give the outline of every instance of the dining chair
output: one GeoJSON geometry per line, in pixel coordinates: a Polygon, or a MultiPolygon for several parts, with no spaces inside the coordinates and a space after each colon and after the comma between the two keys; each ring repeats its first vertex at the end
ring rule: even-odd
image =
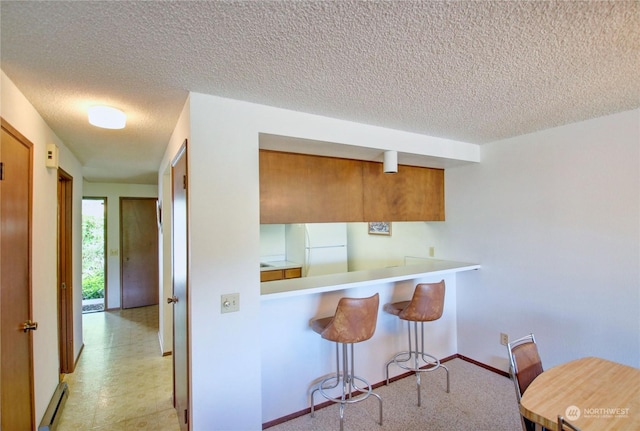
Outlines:
{"type": "MultiPolygon", "coordinates": [[[[515,387],[518,404],[519,404],[523,394],[534,379],[543,372],[542,362],[539,355],[535,338],[533,332],[531,334],[507,343],[507,347],[510,366],[509,372],[514,383],[515,387]]],[[[522,426],[524,431],[532,431],[536,428],[534,423],[521,415],[522,426]]]]}
{"type": "Polygon", "coordinates": [[[572,424],[566,420],[563,416],[559,415],[557,420],[558,426],[557,431],[581,431],[578,427],[572,424]]]}

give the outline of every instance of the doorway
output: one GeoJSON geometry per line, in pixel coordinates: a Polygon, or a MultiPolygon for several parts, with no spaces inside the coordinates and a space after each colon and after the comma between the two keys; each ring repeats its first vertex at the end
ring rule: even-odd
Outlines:
{"type": "Polygon", "coordinates": [[[59,342],[60,374],[72,373],[75,367],[74,346],[73,294],[72,247],[72,238],[73,178],[59,167],[58,172],[58,256],[58,277],[57,281],[58,297],[58,328],[59,342]]]}
{"type": "Polygon", "coordinates": [[[99,312],[103,311],[107,308],[106,287],[107,283],[106,240],[106,219],[107,197],[84,197],[82,203],[82,313],[99,312]]]}
{"type": "Polygon", "coordinates": [[[177,412],[181,431],[189,431],[190,380],[189,361],[189,290],[188,269],[189,265],[188,192],[187,142],[186,140],[172,163],[172,207],[173,217],[172,221],[173,249],[173,295],[170,299],[174,309],[174,336],[173,340],[174,376],[174,406],[177,412]]]}

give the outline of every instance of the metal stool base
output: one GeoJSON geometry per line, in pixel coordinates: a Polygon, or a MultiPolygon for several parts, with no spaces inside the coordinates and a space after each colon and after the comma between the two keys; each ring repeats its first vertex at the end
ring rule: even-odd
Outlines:
{"type": "Polygon", "coordinates": [[[418,406],[421,406],[421,373],[434,371],[442,367],[446,371],[447,393],[450,393],[450,382],[449,371],[447,367],[441,364],[440,360],[433,356],[424,352],[424,323],[421,321],[421,347],[420,351],[417,350],[418,346],[418,335],[417,322],[414,322],[414,330],[416,350],[412,350],[411,333],[411,324],[408,320],[409,350],[397,353],[391,360],[386,363],[386,385],[389,385],[389,365],[394,364],[401,368],[415,373],[417,382],[417,386],[418,406]]]}
{"type": "Polygon", "coordinates": [[[353,344],[349,344],[350,348],[350,355],[347,355],[347,344],[343,343],[336,343],[336,366],[337,371],[335,374],[324,379],[315,386],[311,393],[311,417],[315,416],[314,394],[318,392],[329,401],[340,404],[340,430],[343,431],[344,415],[344,410],[346,405],[363,401],[372,396],[377,398],[380,406],[379,421],[379,425],[383,424],[382,401],[380,396],[372,391],[371,384],[365,379],[353,374],[354,365],[353,356],[353,344]],[[325,391],[337,387],[342,383],[342,395],[335,397],[330,395],[325,391]],[[339,353],[340,348],[337,344],[342,344],[343,357],[342,364],[342,373],[340,368],[339,353]],[[347,356],[350,356],[350,368],[348,368],[348,363],[347,356]],[[364,385],[361,387],[356,384],[356,380],[364,385]],[[361,392],[356,395],[352,394],[355,391],[361,392]]]}

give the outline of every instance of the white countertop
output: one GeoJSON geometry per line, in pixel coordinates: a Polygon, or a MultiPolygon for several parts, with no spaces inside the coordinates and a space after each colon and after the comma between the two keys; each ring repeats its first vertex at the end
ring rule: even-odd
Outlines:
{"type": "Polygon", "coordinates": [[[296,268],[301,268],[302,264],[285,260],[278,261],[265,261],[260,264],[265,264],[269,266],[261,266],[260,269],[261,273],[263,271],[278,270],[296,268]]]}
{"type": "Polygon", "coordinates": [[[303,295],[327,292],[371,284],[371,282],[392,282],[423,277],[429,275],[445,274],[480,269],[480,264],[449,261],[433,259],[427,259],[423,263],[342,273],[319,276],[265,282],[261,283],[261,300],[268,300],[303,295]]]}

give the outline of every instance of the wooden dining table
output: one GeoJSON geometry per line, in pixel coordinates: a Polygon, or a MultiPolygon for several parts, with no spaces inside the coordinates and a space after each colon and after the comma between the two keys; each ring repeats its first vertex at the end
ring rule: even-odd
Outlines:
{"type": "Polygon", "coordinates": [[[520,403],[520,411],[523,416],[537,424],[537,430],[542,426],[550,430],[557,430],[557,416],[561,415],[583,431],[603,431],[640,430],[640,369],[596,357],[586,357],[550,368],[536,377],[523,394],[520,403]]]}

